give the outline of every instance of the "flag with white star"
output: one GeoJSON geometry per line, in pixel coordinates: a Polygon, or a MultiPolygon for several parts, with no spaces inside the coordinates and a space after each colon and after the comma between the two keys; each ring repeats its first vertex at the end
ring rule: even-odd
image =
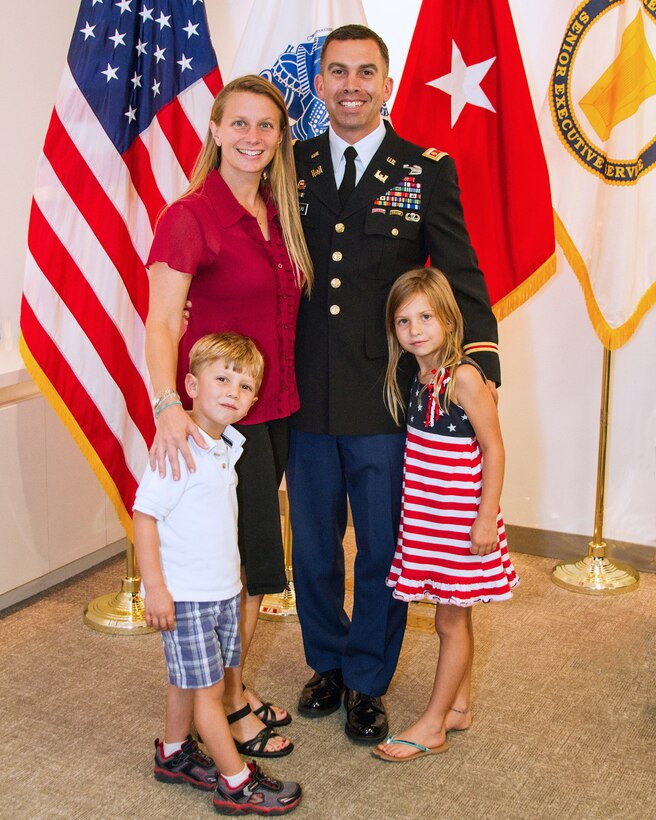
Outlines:
{"type": "Polygon", "coordinates": [[[131,508],[138,481],[144,470],[154,430],[149,381],[144,352],[144,327],[148,303],[148,279],[144,265],[159,212],[184,191],[207,130],[212,101],[223,85],[210,39],[203,0],[83,0],[74,28],[68,58],[38,166],[28,232],[28,249],[21,315],[21,351],[28,370],[77,441],[116,508],[119,518],[131,537],[131,508]]]}
{"type": "Polygon", "coordinates": [[[392,112],[392,120],[400,135],[418,144],[449,153],[456,161],[466,223],[486,281],[496,316],[501,319],[524,302],[552,275],[556,268],[554,228],[548,172],[508,0],[423,0],[392,112]]]}

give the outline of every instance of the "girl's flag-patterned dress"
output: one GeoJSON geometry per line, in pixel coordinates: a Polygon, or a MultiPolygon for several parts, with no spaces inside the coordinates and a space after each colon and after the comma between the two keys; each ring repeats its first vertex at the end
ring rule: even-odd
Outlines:
{"type": "MultiPolygon", "coordinates": [[[[387,580],[395,597],[407,601],[426,598],[438,603],[466,606],[479,602],[499,601],[512,597],[512,589],[519,581],[509,557],[504,526],[500,510],[497,517],[498,542],[495,550],[484,557],[470,553],[470,531],[480,504],[482,480],[482,456],[474,431],[463,408],[451,401],[448,414],[433,397],[433,386],[423,386],[416,375],[411,389],[405,454],[401,522],[396,552],[387,580]]],[[[442,369],[437,382],[437,394],[442,395],[449,378],[449,372],[442,369]]]]}

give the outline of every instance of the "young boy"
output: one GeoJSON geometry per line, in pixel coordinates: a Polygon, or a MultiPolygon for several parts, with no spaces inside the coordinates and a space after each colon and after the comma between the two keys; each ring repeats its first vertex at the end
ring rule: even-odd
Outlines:
{"type": "MultiPolygon", "coordinates": [[[[209,449],[202,449],[189,439],[197,469],[191,474],[182,460],[180,480],[174,482],[168,469],[164,477],[147,468],[137,492],[134,508],[135,549],[145,592],[145,622],[161,631],[169,681],[167,694],[164,742],[155,741],[155,778],[168,783],[186,782],[199,789],[214,790],[214,809],[221,814],[283,814],[295,808],[302,794],[298,783],[278,781],[264,775],[254,761],[245,765],[237,753],[222,704],[224,667],[238,666],[240,657],[239,620],[240,564],[237,542],[236,462],[242,451],[244,437],[230,425],[243,418],[256,400],[264,369],[263,358],[251,340],[228,333],[208,335],[198,340],[190,352],[190,370],[184,384],[194,404],[190,415],[200,429],[209,449]],[[214,760],[204,755],[190,735],[192,718],[214,760]]],[[[180,400],[169,390],[161,408],[180,400]]]]}

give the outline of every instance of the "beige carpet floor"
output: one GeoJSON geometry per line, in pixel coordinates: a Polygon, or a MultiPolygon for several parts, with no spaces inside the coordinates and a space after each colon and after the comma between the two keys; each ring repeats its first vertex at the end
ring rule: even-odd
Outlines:
{"type": "MultiPolygon", "coordinates": [[[[551,560],[513,554],[522,582],[510,603],[476,607],[475,722],[470,731],[452,736],[449,753],[398,766],[373,759],[367,748],[349,743],[342,730],[344,712],[313,721],[296,716],[293,706],[309,673],[304,661],[298,624],[260,623],[246,679],[259,692],[292,709],[295,717],[287,732],[297,745],[291,756],[264,764],[276,776],[302,781],[305,797],[293,816],[299,820],[387,818],[501,819],[646,820],[656,817],[656,696],[655,692],[656,574],[643,574],[637,592],[602,599],[560,590],[550,581],[551,560]]],[[[125,564],[115,559],[0,615],[0,817],[123,820],[127,818],[200,818],[213,816],[209,795],[188,788],[157,783],[152,776],[152,741],[161,731],[165,679],[158,635],[115,637],[92,631],[82,624],[82,609],[93,597],[117,590],[125,564]]],[[[412,721],[429,694],[438,648],[436,635],[415,627],[407,631],[398,672],[386,700],[393,731],[412,721]]],[[[420,626],[430,619],[430,607],[413,605],[413,623],[420,626]]]]}

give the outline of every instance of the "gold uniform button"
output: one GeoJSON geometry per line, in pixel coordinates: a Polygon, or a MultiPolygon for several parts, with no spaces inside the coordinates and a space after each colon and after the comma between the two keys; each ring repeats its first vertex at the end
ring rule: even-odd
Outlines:
{"type": "Polygon", "coordinates": [[[341,281],[339,278],[335,277],[336,278],[331,279],[330,285],[334,288],[339,288],[341,285],[341,281]]]}
{"type": "Polygon", "coordinates": [[[395,228],[392,228],[391,232],[393,236],[397,236],[399,232],[398,228],[394,227],[395,228]]]}
{"type": "Polygon", "coordinates": [[[345,225],[344,224],[340,222],[335,225],[335,231],[338,233],[343,233],[345,229],[345,225]]]}
{"type": "Polygon", "coordinates": [[[332,260],[336,262],[340,262],[342,260],[343,256],[341,252],[339,251],[335,251],[332,255],[332,260]]]}
{"type": "Polygon", "coordinates": [[[333,315],[337,315],[339,314],[341,309],[340,306],[336,305],[331,305],[330,309],[330,313],[333,315]]]}

